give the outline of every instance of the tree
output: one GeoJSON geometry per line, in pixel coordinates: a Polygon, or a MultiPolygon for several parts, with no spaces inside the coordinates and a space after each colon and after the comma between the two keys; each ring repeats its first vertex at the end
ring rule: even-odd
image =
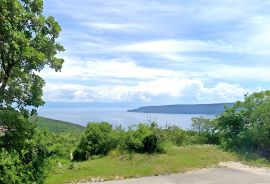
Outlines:
{"type": "Polygon", "coordinates": [[[42,15],[43,11],[43,0],[0,0],[0,108],[15,108],[21,111],[26,111],[26,106],[35,107],[35,108],[44,104],[42,97],[42,88],[46,82],[36,73],[40,72],[46,65],[58,72],[61,68],[64,60],[55,56],[59,51],[64,51],[64,47],[56,41],[61,30],[60,26],[52,16],[46,17],[42,15]]]}
{"type": "Polygon", "coordinates": [[[249,152],[256,153],[263,156],[270,157],[270,99],[270,91],[261,91],[263,92],[254,93],[250,95],[246,95],[243,102],[238,102],[232,107],[228,109],[220,115],[217,119],[218,130],[220,134],[222,141],[222,145],[227,148],[239,151],[249,152]]]}
{"type": "Polygon", "coordinates": [[[34,114],[36,108],[44,104],[42,99],[43,91],[42,89],[46,82],[37,74],[43,69],[48,66],[56,71],[60,70],[64,61],[56,56],[59,52],[64,51],[64,47],[56,41],[61,30],[60,26],[52,16],[47,17],[43,16],[43,0],[0,0],[0,134],[0,176],[1,174],[0,183],[7,183],[7,181],[13,183],[43,183],[45,174],[44,170],[48,156],[48,151],[46,147],[42,142],[42,137],[35,128],[29,121],[30,109],[32,109],[31,114],[34,114]]]}
{"type": "Polygon", "coordinates": [[[199,117],[194,117],[190,120],[192,120],[192,129],[196,131],[198,131],[199,135],[200,134],[203,132],[210,132],[213,128],[213,126],[210,119],[205,118],[201,116],[199,117]]]}

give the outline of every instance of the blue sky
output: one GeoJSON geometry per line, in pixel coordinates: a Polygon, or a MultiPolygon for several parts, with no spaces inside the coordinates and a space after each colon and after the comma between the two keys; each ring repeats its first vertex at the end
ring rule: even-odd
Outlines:
{"type": "Polygon", "coordinates": [[[269,88],[270,76],[270,2],[266,0],[257,1],[247,0],[224,0],[220,1],[204,0],[114,0],[107,1],[94,0],[44,0],[44,14],[54,16],[59,22],[63,30],[58,41],[65,46],[66,51],[58,55],[66,59],[61,73],[56,73],[52,70],[46,69],[40,74],[46,79],[46,86],[44,90],[44,97],[45,101],[68,102],[138,102],[150,104],[206,103],[221,102],[230,102],[242,99],[244,94],[269,88]]]}

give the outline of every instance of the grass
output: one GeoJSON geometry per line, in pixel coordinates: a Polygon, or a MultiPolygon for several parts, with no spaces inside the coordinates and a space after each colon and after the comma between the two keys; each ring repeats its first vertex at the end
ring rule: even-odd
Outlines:
{"type": "Polygon", "coordinates": [[[36,117],[31,117],[31,121],[35,122],[38,128],[44,129],[49,131],[53,133],[70,133],[75,135],[79,135],[83,134],[86,128],[86,127],[68,122],[57,120],[52,119],[38,116],[34,116],[36,117]]]}
{"type": "Polygon", "coordinates": [[[236,151],[235,155],[236,155],[238,160],[247,165],[257,167],[266,167],[270,168],[270,161],[268,157],[268,159],[257,155],[256,154],[246,153],[237,153],[236,151]]]}
{"type": "Polygon", "coordinates": [[[126,178],[156,175],[162,175],[172,173],[184,172],[189,170],[211,166],[223,161],[234,161],[236,158],[233,154],[225,152],[215,146],[207,145],[199,145],[197,146],[193,145],[191,146],[186,146],[180,147],[172,146],[168,146],[167,153],[161,154],[155,154],[151,155],[147,154],[121,154],[115,150],[108,155],[104,157],[86,161],[84,162],[75,162],[71,165],[71,163],[63,164],[63,166],[55,169],[52,172],[49,176],[46,182],[48,184],[58,184],[72,182],[82,180],[90,180],[94,178],[101,178],[105,180],[110,180],[120,178],[126,178]]]}

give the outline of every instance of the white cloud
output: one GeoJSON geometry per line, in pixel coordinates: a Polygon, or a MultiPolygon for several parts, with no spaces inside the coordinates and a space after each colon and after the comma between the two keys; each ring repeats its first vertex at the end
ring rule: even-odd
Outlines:
{"type": "Polygon", "coordinates": [[[229,102],[233,102],[238,100],[243,99],[244,95],[245,94],[249,92],[249,90],[247,89],[245,89],[240,86],[236,84],[220,83],[217,84],[217,85],[211,88],[208,88],[204,86],[201,86],[196,96],[197,96],[198,100],[200,101],[204,101],[209,103],[216,102],[225,102],[223,101],[229,102]]]}
{"type": "Polygon", "coordinates": [[[169,54],[185,52],[206,51],[210,51],[231,52],[237,52],[238,49],[220,40],[214,41],[189,40],[183,40],[172,39],[168,40],[159,40],[151,41],[139,42],[125,45],[119,46],[114,49],[118,49],[123,51],[136,52],[152,53],[165,54],[169,54]]]}
{"type": "Polygon", "coordinates": [[[77,58],[65,58],[65,62],[61,72],[59,73],[54,72],[53,70],[47,69],[41,72],[41,76],[42,76],[46,79],[76,79],[80,80],[85,79],[83,80],[94,78],[109,78],[129,78],[144,79],[148,79],[161,77],[180,76],[184,75],[173,70],[156,68],[147,67],[139,66],[133,61],[129,59],[116,59],[106,60],[98,59],[81,60],[77,58]]]}
{"type": "Polygon", "coordinates": [[[241,37],[246,43],[246,47],[248,52],[255,54],[270,55],[270,37],[269,33],[270,27],[269,23],[270,21],[270,16],[254,16],[248,20],[245,26],[247,30],[243,32],[246,33],[241,37]]]}
{"type": "Polygon", "coordinates": [[[219,80],[226,80],[242,82],[245,81],[260,81],[269,82],[270,80],[270,67],[268,66],[248,66],[222,65],[216,65],[209,67],[206,71],[202,71],[202,72],[206,78],[218,79],[219,80]]]}
{"type": "Polygon", "coordinates": [[[239,53],[244,52],[244,48],[241,44],[233,45],[225,42],[221,40],[210,41],[196,40],[187,40],[171,39],[166,40],[158,40],[138,42],[127,44],[115,46],[111,51],[118,52],[123,52],[143,54],[149,54],[155,57],[159,57],[174,61],[194,61],[213,60],[204,56],[200,58],[192,56],[184,56],[185,53],[204,52],[210,52],[215,53],[213,52],[234,53],[239,53]]]}
{"type": "Polygon", "coordinates": [[[135,87],[132,89],[137,93],[139,93],[148,94],[152,96],[167,95],[173,97],[177,97],[185,95],[185,92],[189,91],[191,89],[195,86],[197,86],[201,85],[201,81],[197,80],[185,79],[181,79],[174,77],[172,78],[162,78],[152,81],[141,82],[135,87]]]}
{"type": "Polygon", "coordinates": [[[85,25],[89,27],[90,28],[94,28],[98,30],[111,31],[121,31],[129,33],[140,32],[144,32],[150,29],[149,26],[145,25],[138,24],[132,23],[116,23],[98,22],[93,23],[85,22],[82,24],[85,25]]]}
{"type": "Polygon", "coordinates": [[[206,87],[202,81],[198,80],[181,79],[173,78],[160,78],[162,79],[153,80],[142,82],[138,82],[137,84],[128,86],[126,85],[104,86],[89,86],[73,84],[47,84],[45,88],[45,99],[49,101],[87,101],[85,102],[99,101],[103,102],[105,101],[109,102],[128,101],[146,102],[152,100],[159,96],[166,96],[170,99],[172,97],[176,99],[180,97],[187,96],[194,96],[198,102],[205,103],[216,102],[220,101],[221,102],[227,101],[226,102],[242,99],[243,95],[250,91],[235,84],[219,83],[213,87],[206,87]],[[64,93],[68,97],[62,98],[64,93]]]}

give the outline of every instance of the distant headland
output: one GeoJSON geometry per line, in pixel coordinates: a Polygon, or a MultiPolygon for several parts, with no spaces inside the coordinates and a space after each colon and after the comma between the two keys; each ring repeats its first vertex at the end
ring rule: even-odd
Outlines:
{"type": "Polygon", "coordinates": [[[128,110],[128,112],[132,112],[149,113],[155,113],[174,114],[211,114],[216,115],[221,113],[227,108],[225,107],[230,107],[234,105],[234,103],[215,103],[213,104],[180,104],[172,105],[152,106],[147,106],[141,107],[136,109],[128,110]]]}

